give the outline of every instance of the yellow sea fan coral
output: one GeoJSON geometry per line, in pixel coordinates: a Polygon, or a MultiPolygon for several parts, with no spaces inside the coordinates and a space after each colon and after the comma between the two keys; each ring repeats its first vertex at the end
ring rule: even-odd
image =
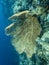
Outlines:
{"type": "MultiPolygon", "coordinates": [[[[32,18],[32,16],[28,16],[27,19],[24,19],[26,20],[21,22],[25,22],[20,26],[15,26],[15,27],[12,32],[13,33],[9,33],[11,36],[12,34],[12,41],[11,39],[12,44],[19,53],[20,54],[24,52],[26,53],[28,57],[30,57],[34,54],[36,47],[36,42],[35,41],[38,36],[39,34],[40,36],[41,28],[41,27],[37,18],[33,16],[32,18]],[[14,29],[15,29],[15,30],[14,31],[14,29]]],[[[8,30],[8,27],[5,29],[8,30]]],[[[10,29],[13,27],[12,25],[10,29]]],[[[10,27],[10,26],[9,25],[9,27],[10,27]]]]}

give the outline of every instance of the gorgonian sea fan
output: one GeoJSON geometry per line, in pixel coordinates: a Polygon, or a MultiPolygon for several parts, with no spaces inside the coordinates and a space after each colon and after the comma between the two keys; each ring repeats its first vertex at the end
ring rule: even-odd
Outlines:
{"type": "Polygon", "coordinates": [[[20,21],[21,25],[17,25],[20,24],[16,22],[16,21],[12,23],[12,24],[7,27],[6,27],[5,31],[6,29],[6,34],[13,36],[12,37],[11,41],[13,46],[15,47],[16,51],[20,52],[18,53],[20,54],[24,52],[27,54],[27,57],[32,57],[33,53],[35,52],[36,46],[36,41],[35,41],[38,36],[39,34],[40,36],[41,28],[41,27],[38,20],[35,16],[31,16],[31,15],[26,16],[27,13],[29,13],[29,11],[25,11],[21,12],[17,14],[17,13],[10,17],[9,19],[14,20],[16,20],[17,17],[22,20],[20,21]]]}

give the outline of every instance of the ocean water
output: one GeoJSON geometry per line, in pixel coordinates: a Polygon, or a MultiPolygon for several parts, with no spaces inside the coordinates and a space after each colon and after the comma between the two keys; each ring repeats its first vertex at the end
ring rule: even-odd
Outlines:
{"type": "Polygon", "coordinates": [[[0,1],[0,65],[19,65],[18,61],[19,62],[18,56],[19,57],[18,53],[17,53],[12,45],[11,46],[10,37],[8,36],[6,36],[5,31],[5,27],[11,23],[8,21],[8,16],[9,16],[6,8],[8,8],[3,4],[5,3],[1,0],[0,1]]]}

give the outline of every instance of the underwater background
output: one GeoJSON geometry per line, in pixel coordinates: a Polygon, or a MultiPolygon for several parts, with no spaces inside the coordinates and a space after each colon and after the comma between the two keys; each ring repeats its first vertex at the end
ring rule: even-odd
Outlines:
{"type": "MultiPolygon", "coordinates": [[[[11,44],[10,39],[10,37],[6,36],[5,33],[5,27],[11,23],[8,21],[8,15],[9,17],[8,11],[5,0],[0,0],[0,65],[18,65],[18,56],[17,52],[16,52],[11,44]]],[[[9,0],[7,0],[7,1],[8,1],[9,0]]]]}

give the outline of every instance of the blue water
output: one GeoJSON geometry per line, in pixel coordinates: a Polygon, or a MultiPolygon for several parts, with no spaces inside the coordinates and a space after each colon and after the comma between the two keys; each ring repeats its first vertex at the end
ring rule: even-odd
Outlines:
{"type": "MultiPolygon", "coordinates": [[[[8,14],[6,13],[8,13],[6,9],[6,7],[4,7],[4,4],[3,6],[1,2],[0,5],[0,65],[18,65],[19,59],[18,58],[19,56],[12,45],[11,46],[10,37],[8,36],[6,36],[5,32],[4,28],[5,30],[5,27],[9,25],[10,23],[8,20],[8,14]]],[[[1,1],[2,0],[0,0],[0,1],[1,1]]]]}

